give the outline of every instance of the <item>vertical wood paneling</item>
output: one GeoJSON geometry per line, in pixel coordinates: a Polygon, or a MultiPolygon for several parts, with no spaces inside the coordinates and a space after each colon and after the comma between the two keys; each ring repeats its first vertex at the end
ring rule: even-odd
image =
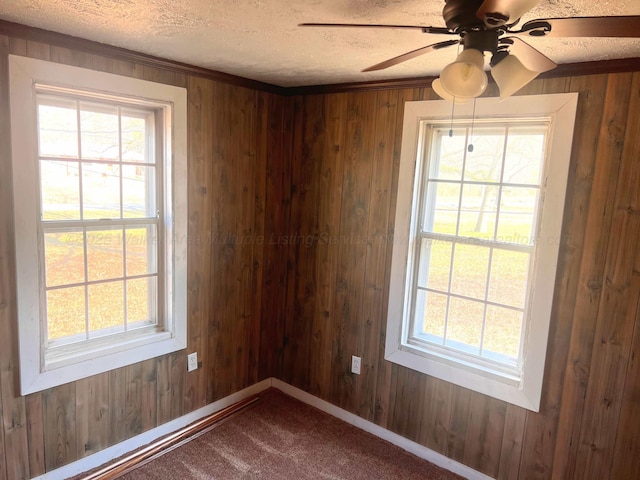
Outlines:
{"type": "MultiPolygon", "coordinates": [[[[29,478],[28,436],[25,401],[18,393],[17,309],[15,301],[16,295],[14,280],[15,267],[13,229],[13,218],[9,208],[13,205],[12,196],[12,187],[8,180],[11,179],[10,146],[10,125],[8,116],[9,108],[9,93],[7,81],[0,80],[0,146],[0,203],[3,207],[0,211],[0,333],[0,390],[3,434],[2,441],[4,448],[2,458],[6,459],[5,467],[2,476],[6,476],[7,480],[29,478]]],[[[0,35],[0,79],[8,79],[8,59],[9,45],[7,37],[0,35]]]]}
{"type": "Polygon", "coordinates": [[[390,239],[388,228],[394,163],[392,161],[396,135],[396,123],[398,104],[398,95],[396,91],[382,91],[377,94],[374,116],[375,122],[373,162],[371,170],[371,182],[366,235],[363,241],[365,248],[365,268],[362,305],[360,309],[362,313],[359,351],[362,357],[361,374],[357,379],[356,390],[356,414],[370,421],[375,417],[376,401],[375,393],[378,377],[377,366],[381,361],[379,343],[382,319],[386,316],[383,291],[385,284],[387,246],[390,239]]]}
{"type": "Polygon", "coordinates": [[[386,259],[384,285],[382,295],[382,315],[380,327],[378,334],[378,361],[376,367],[375,409],[374,418],[375,423],[387,428],[389,419],[390,405],[390,395],[393,390],[391,385],[393,364],[383,360],[386,338],[386,310],[388,305],[390,277],[386,272],[390,271],[391,266],[394,231],[396,196],[398,185],[398,175],[401,149],[402,131],[404,112],[404,102],[418,99],[419,89],[407,89],[398,91],[394,132],[394,142],[392,156],[385,160],[392,164],[389,208],[388,213],[387,237],[385,257],[386,259]]]}
{"type": "Polygon", "coordinates": [[[76,417],[75,384],[71,383],[47,390],[43,394],[43,419],[46,426],[45,433],[45,464],[48,471],[64,465],[76,458],[76,417]]]}
{"type": "Polygon", "coordinates": [[[565,205],[557,274],[545,365],[545,376],[539,413],[527,412],[520,475],[526,478],[537,479],[550,478],[553,461],[559,414],[561,406],[563,382],[578,284],[592,184],[598,138],[604,105],[604,97],[601,93],[606,90],[607,76],[577,77],[570,80],[569,89],[580,93],[577,113],[565,205]]]}
{"type": "Polygon", "coordinates": [[[310,356],[310,393],[327,400],[329,393],[332,365],[333,332],[332,327],[335,311],[336,272],[338,259],[340,230],[339,218],[340,219],[344,162],[344,122],[347,96],[343,94],[337,96],[334,101],[326,101],[325,114],[324,142],[319,175],[319,187],[321,192],[332,192],[328,195],[319,195],[317,206],[317,227],[318,231],[317,262],[318,267],[315,272],[315,281],[316,299],[312,330],[312,342],[310,356]]]}
{"type": "Polygon", "coordinates": [[[208,355],[208,326],[211,303],[209,293],[211,289],[211,251],[212,245],[211,226],[212,216],[211,159],[212,150],[211,113],[208,107],[213,101],[212,83],[198,78],[189,78],[188,108],[190,113],[188,127],[188,202],[189,208],[188,235],[189,239],[188,250],[188,332],[187,353],[197,352],[198,360],[203,362],[203,367],[188,373],[184,380],[185,384],[184,407],[187,412],[206,405],[207,389],[207,377],[211,368],[208,355]]]}
{"type": "Polygon", "coordinates": [[[627,108],[631,84],[631,74],[611,76],[607,84],[605,105],[598,137],[592,189],[584,238],[584,248],[581,261],[570,344],[562,396],[562,407],[560,413],[553,471],[558,478],[568,478],[572,475],[578,446],[581,421],[588,380],[595,327],[603,285],[603,274],[606,256],[601,253],[606,252],[610,237],[610,228],[613,215],[613,207],[626,126],[627,108]]]}
{"type": "Polygon", "coordinates": [[[605,278],[594,338],[592,365],[585,402],[585,411],[583,415],[575,478],[584,478],[587,473],[599,479],[608,474],[612,462],[616,433],[610,426],[618,424],[622,404],[627,366],[631,349],[631,343],[640,295],[640,277],[633,275],[634,262],[637,250],[640,230],[640,171],[637,164],[640,154],[640,121],[636,112],[640,106],[640,74],[635,73],[633,79],[626,133],[610,231],[611,236],[606,255],[605,278]]]}
{"type": "Polygon", "coordinates": [[[362,307],[365,280],[367,248],[366,244],[370,210],[371,180],[373,172],[375,127],[376,97],[375,91],[351,94],[347,101],[347,111],[344,143],[345,147],[339,239],[340,243],[337,268],[335,305],[334,309],[335,321],[332,368],[330,399],[342,407],[350,411],[358,411],[362,396],[369,394],[361,389],[362,375],[351,374],[351,355],[364,356],[360,340],[363,330],[364,317],[362,307]]]}
{"type": "Polygon", "coordinates": [[[262,295],[260,335],[259,378],[261,380],[281,373],[283,353],[284,327],[284,320],[287,285],[287,246],[279,244],[276,240],[289,232],[289,221],[291,182],[291,133],[293,109],[285,107],[284,98],[271,95],[269,99],[269,117],[266,159],[266,199],[264,235],[265,251],[263,262],[262,295]]]}
{"type": "MultiPolygon", "coordinates": [[[[23,479],[38,475],[167,422],[256,381],[258,376],[262,314],[260,291],[267,282],[263,256],[265,245],[247,241],[230,245],[212,237],[212,224],[220,232],[254,239],[265,234],[267,213],[272,226],[279,233],[288,231],[288,207],[279,205],[280,200],[287,205],[290,185],[291,135],[293,109],[285,98],[187,75],[47,44],[0,36],[0,204],[0,332],[0,480],[23,479]],[[188,349],[22,398],[17,391],[17,326],[14,279],[15,269],[13,237],[8,75],[8,52],[184,87],[188,93],[188,158],[189,224],[188,293],[188,349]],[[186,353],[197,350],[203,367],[192,373],[186,371],[186,353]],[[268,187],[268,171],[277,172],[278,179],[268,187]],[[278,207],[273,212],[267,201],[278,207]]],[[[280,289],[286,287],[286,270],[281,249],[272,248],[269,257],[280,273],[271,292],[279,298],[270,313],[281,317],[285,298],[280,289]]]]}
{"type": "MultiPolygon", "coordinates": [[[[540,413],[530,412],[388,363],[383,359],[390,260],[385,261],[380,305],[376,304],[375,285],[379,264],[369,263],[373,250],[366,254],[363,269],[359,250],[352,245],[340,245],[337,250],[337,269],[326,268],[326,251],[302,252],[293,249],[288,261],[295,278],[288,278],[289,304],[298,305],[312,291],[317,310],[298,309],[286,325],[284,380],[292,380],[286,373],[297,367],[287,362],[314,365],[306,379],[296,375],[295,384],[323,397],[340,406],[499,479],[598,478],[633,478],[632,453],[640,450],[633,426],[639,408],[636,323],[640,283],[633,251],[637,250],[637,198],[630,194],[637,191],[640,134],[637,130],[637,74],[613,74],[538,80],[526,87],[520,94],[575,92],[580,93],[566,201],[540,413]],[[349,361],[356,345],[367,369],[360,377],[349,374],[349,361]],[[330,380],[320,366],[326,352],[323,342],[329,332],[333,335],[330,380]],[[336,309],[322,320],[319,299],[334,295],[336,309]],[[371,315],[377,311],[383,315],[378,325],[371,315]],[[375,337],[379,351],[369,357],[375,337]],[[335,290],[318,292],[333,281],[335,290]],[[306,350],[309,336],[318,342],[306,350]],[[370,398],[376,401],[372,418],[370,407],[370,398]],[[371,383],[369,367],[377,373],[371,383]]],[[[345,142],[342,189],[327,191],[324,169],[313,179],[305,178],[305,194],[322,185],[317,208],[310,213],[322,219],[321,226],[339,219],[340,235],[371,237],[372,232],[394,229],[398,142],[394,153],[382,152],[386,165],[374,157],[379,146],[378,127],[387,122],[385,135],[392,126],[378,108],[386,95],[398,95],[395,142],[401,138],[402,105],[406,100],[434,98],[429,88],[379,93],[375,100],[360,93],[324,95],[322,110],[305,109],[298,119],[308,125],[323,117],[345,99],[349,109],[340,126],[326,120],[331,129],[344,128],[345,142]],[[376,216],[378,183],[386,174],[391,193],[387,218],[376,216]],[[357,198],[367,198],[359,207],[367,219],[358,223],[349,217],[357,198]],[[325,206],[341,194],[341,209],[332,210],[325,206]],[[352,112],[368,110],[365,101],[376,114],[360,116],[352,112]],[[374,173],[377,166],[393,166],[383,174],[374,173]],[[374,164],[364,167],[361,159],[372,159],[374,164]]],[[[295,132],[293,158],[314,149],[316,140],[305,129],[295,132]]],[[[300,227],[299,217],[309,209],[292,216],[292,228],[300,227]]],[[[326,152],[324,162],[333,161],[326,152]]]]}
{"type": "Polygon", "coordinates": [[[76,383],[76,439],[77,445],[75,454],[78,458],[98,452],[109,445],[109,373],[105,373],[81,380],[76,383]]]}
{"type": "Polygon", "coordinates": [[[638,298],[640,294],[638,197],[640,133],[637,118],[640,90],[638,75],[618,74],[537,80],[520,93],[580,92],[541,409],[539,413],[529,412],[386,362],[383,358],[391,243],[377,241],[393,233],[403,108],[404,101],[435,98],[430,88],[286,98],[47,44],[0,36],[0,201],[9,207],[12,201],[8,111],[7,52],[19,54],[187,87],[189,98],[189,352],[197,350],[204,367],[187,375],[185,350],[23,398],[17,390],[15,270],[11,208],[0,210],[0,413],[0,480],[31,477],[166,422],[269,375],[277,376],[394,431],[500,479],[597,478],[636,478],[640,440],[635,433],[640,405],[638,298]],[[351,354],[363,356],[363,375],[349,373],[351,354]],[[331,244],[322,238],[350,239],[331,244]]]}

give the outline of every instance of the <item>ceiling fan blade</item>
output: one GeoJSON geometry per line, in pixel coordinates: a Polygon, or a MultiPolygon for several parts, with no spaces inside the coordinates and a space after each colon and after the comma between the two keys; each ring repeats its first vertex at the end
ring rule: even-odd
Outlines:
{"type": "Polygon", "coordinates": [[[538,4],[542,0],[485,0],[475,15],[484,22],[489,27],[494,27],[507,24],[512,24],[518,20],[524,14],[538,4]]]}
{"type": "Polygon", "coordinates": [[[527,22],[523,24],[520,31],[508,33],[512,34],[526,34],[532,36],[559,37],[610,37],[633,38],[640,38],[640,16],[605,16],[603,17],[585,17],[563,18],[538,19],[527,22]]]}
{"type": "Polygon", "coordinates": [[[364,69],[363,72],[378,71],[398,64],[421,55],[444,48],[460,43],[460,40],[450,40],[441,42],[423,47],[398,56],[364,69]]]}
{"type": "Polygon", "coordinates": [[[517,57],[524,66],[528,69],[535,72],[542,73],[554,69],[558,65],[542,53],[527,43],[516,37],[506,37],[501,39],[501,44],[510,44],[509,48],[509,52],[517,57]]]}
{"type": "Polygon", "coordinates": [[[456,35],[458,34],[445,27],[420,26],[410,25],[375,24],[359,24],[337,23],[302,23],[297,26],[304,27],[330,27],[353,28],[379,28],[402,29],[420,30],[424,33],[439,34],[456,35]]]}

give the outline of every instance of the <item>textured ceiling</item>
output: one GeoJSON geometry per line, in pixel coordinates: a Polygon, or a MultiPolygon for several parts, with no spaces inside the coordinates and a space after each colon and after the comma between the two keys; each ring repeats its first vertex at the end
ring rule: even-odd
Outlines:
{"type": "MultiPolygon", "coordinates": [[[[444,0],[110,0],[1,0],[0,7],[1,19],[71,35],[281,86],[295,86],[416,77],[436,74],[456,57],[456,48],[451,48],[417,58],[380,72],[360,73],[363,68],[414,49],[443,40],[442,36],[425,34],[418,31],[298,28],[297,24],[303,22],[336,22],[381,23],[445,26],[441,15],[444,0]]],[[[529,42],[557,63],[566,63],[621,58],[640,57],[640,39],[542,39],[526,38],[529,42]]],[[[640,15],[640,0],[542,0],[540,4],[523,17],[523,21],[537,18],[609,15],[640,15]]]]}

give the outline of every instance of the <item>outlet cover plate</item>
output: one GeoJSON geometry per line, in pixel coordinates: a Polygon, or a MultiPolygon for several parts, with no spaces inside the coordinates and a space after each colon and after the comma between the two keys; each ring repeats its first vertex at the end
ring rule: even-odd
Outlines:
{"type": "Polygon", "coordinates": [[[352,357],[351,369],[352,373],[360,375],[361,371],[361,357],[353,356],[352,357]]]}
{"type": "Polygon", "coordinates": [[[198,365],[197,352],[192,353],[187,356],[188,361],[188,371],[190,372],[197,369],[198,365]]]}

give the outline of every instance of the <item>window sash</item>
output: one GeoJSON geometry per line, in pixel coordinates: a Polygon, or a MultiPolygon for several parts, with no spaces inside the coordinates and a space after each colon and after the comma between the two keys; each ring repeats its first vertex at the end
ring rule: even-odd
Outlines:
{"type": "MultiPolygon", "coordinates": [[[[532,218],[530,244],[523,244],[499,239],[498,232],[501,209],[501,193],[505,187],[541,189],[541,184],[518,183],[505,181],[504,174],[510,130],[510,124],[502,121],[494,122],[486,121],[473,132],[477,138],[489,129],[494,136],[499,129],[504,135],[502,153],[499,162],[499,178],[493,181],[471,180],[466,178],[467,147],[471,125],[456,125],[456,129],[465,129],[464,151],[459,179],[438,178],[433,173],[439,170],[441,142],[446,130],[444,125],[422,121],[416,166],[417,189],[419,199],[413,214],[418,218],[413,219],[414,230],[409,267],[410,276],[408,321],[403,330],[404,342],[444,359],[448,358],[460,364],[484,368],[516,381],[522,373],[524,337],[529,319],[527,314],[531,286],[534,276],[532,265],[536,250],[534,238],[538,228],[540,199],[538,195],[532,218]],[[525,295],[523,309],[489,300],[492,260],[494,250],[512,251],[527,254],[529,258],[525,284],[525,295]],[[488,186],[497,188],[496,211],[493,231],[490,239],[459,235],[463,200],[464,185],[488,186]],[[456,245],[466,245],[488,247],[489,255],[486,274],[484,278],[485,290],[483,298],[468,297],[452,291],[453,271],[456,245]],[[514,358],[484,348],[487,318],[487,310],[489,306],[504,308],[521,313],[521,321],[518,342],[518,357],[514,358]],[[446,339],[450,310],[450,302],[453,297],[482,304],[483,314],[479,343],[477,347],[446,339]],[[448,284],[446,291],[419,286],[418,277],[423,256],[430,253],[424,251],[423,240],[452,242],[452,252],[449,261],[448,284]],[[434,225],[437,191],[433,186],[438,184],[460,185],[460,191],[456,211],[456,229],[454,234],[434,232],[434,225]],[[446,296],[446,309],[444,319],[444,334],[440,336],[425,332],[423,326],[424,318],[418,313],[426,315],[428,311],[425,303],[422,311],[418,312],[417,300],[419,291],[435,293],[446,296]]],[[[546,146],[549,125],[547,121],[517,123],[518,132],[523,132],[523,128],[531,127],[533,133],[544,134],[544,142],[546,146]]],[[[544,169],[547,147],[542,153],[540,169],[544,169]]]]}
{"type": "MultiPolygon", "coordinates": [[[[143,337],[168,330],[164,313],[164,260],[166,256],[164,249],[164,200],[163,123],[159,108],[142,102],[112,96],[96,99],[92,92],[56,92],[56,87],[36,85],[36,109],[41,105],[67,106],[71,103],[75,105],[77,149],[77,157],[42,155],[40,147],[40,124],[38,120],[38,163],[61,161],[77,164],[80,220],[55,220],[43,218],[44,206],[41,200],[37,202],[39,220],[37,226],[40,250],[41,300],[41,311],[46,313],[41,319],[42,361],[45,366],[56,362],[60,365],[66,364],[65,357],[73,357],[71,363],[77,362],[85,350],[88,358],[95,354],[95,350],[129,342],[133,337],[143,337]],[[45,234],[60,231],[82,231],[84,270],[84,281],[47,287],[45,279],[46,269],[45,234]],[[95,219],[85,218],[85,205],[83,193],[83,167],[89,164],[118,166],[119,218],[95,219]],[[84,333],[53,339],[49,338],[48,292],[73,287],[84,287],[84,311],[85,329],[84,333]],[[111,112],[115,108],[117,112],[118,159],[84,158],[82,150],[83,134],[81,116],[83,111],[100,112],[111,112]],[[90,281],[88,274],[88,234],[99,229],[121,232],[123,268],[121,276],[90,281]],[[109,329],[91,329],[89,323],[89,290],[90,286],[106,284],[111,282],[121,282],[123,291],[123,326],[109,329]],[[151,225],[156,228],[153,248],[147,248],[148,261],[156,266],[154,274],[129,275],[127,271],[127,230],[136,227],[148,229],[151,225]],[[145,176],[146,205],[152,200],[155,211],[140,217],[126,217],[123,185],[126,166],[147,169],[153,174],[145,176]],[[145,149],[147,156],[144,161],[124,160],[122,119],[123,115],[142,119],[145,123],[145,149]],[[130,280],[154,279],[154,287],[148,287],[146,300],[149,317],[146,321],[128,321],[127,287],[130,280]],[[97,331],[104,333],[96,336],[97,331]]],[[[38,193],[42,191],[43,180],[38,167],[38,193]]]]}

